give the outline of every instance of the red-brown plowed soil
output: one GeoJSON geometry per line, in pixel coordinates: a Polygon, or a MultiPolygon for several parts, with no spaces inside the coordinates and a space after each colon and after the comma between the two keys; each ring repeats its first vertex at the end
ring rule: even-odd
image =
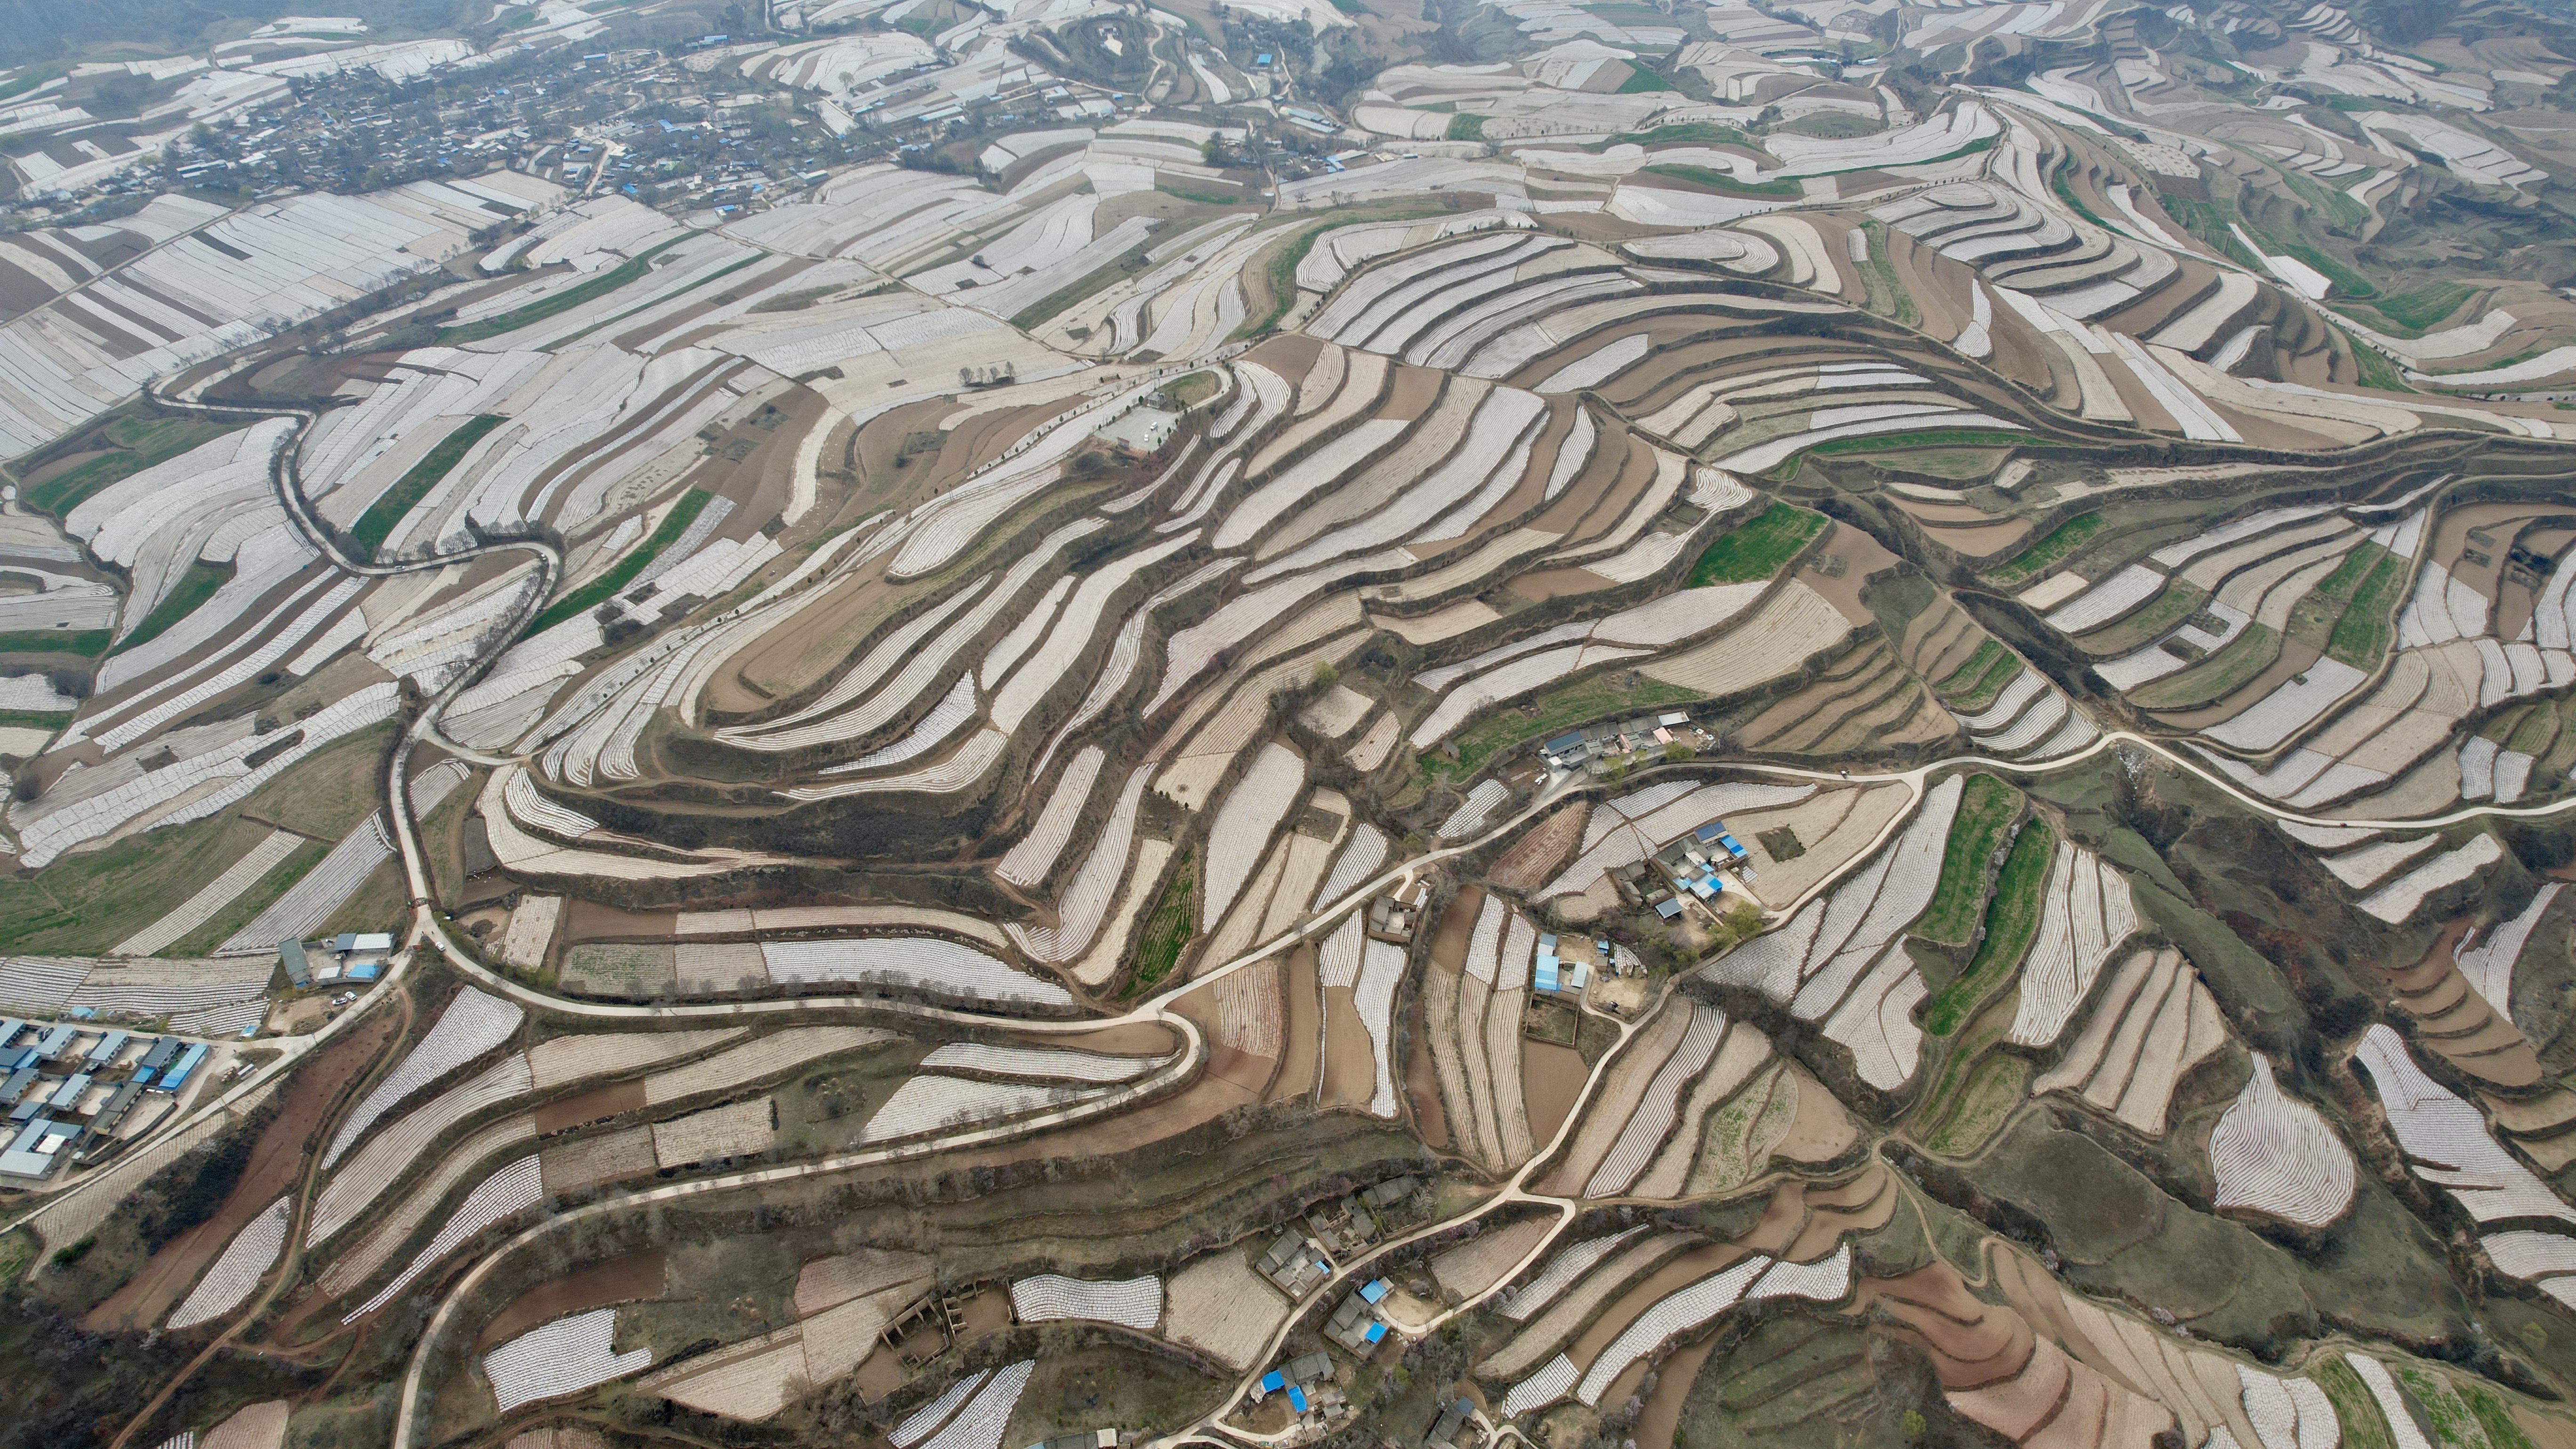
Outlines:
{"type": "Polygon", "coordinates": [[[1589,1071],[1579,1053],[1570,1047],[1524,1039],[1521,1043],[1523,1095],[1533,1143],[1543,1145],[1553,1138],[1578,1098],[1589,1071]]]}
{"type": "Polygon", "coordinates": [[[376,1059],[393,1036],[399,1014],[382,1011],[355,1026],[295,1073],[277,1116],[259,1140],[238,1184],[212,1218],[168,1242],[136,1275],[83,1319],[83,1327],[92,1331],[145,1328],[156,1324],[187,1294],[208,1262],[254,1217],[294,1186],[308,1136],[314,1135],[342,1088],[376,1059]]]}
{"type": "MultiPolygon", "coordinates": [[[[1672,1449],[1681,1410],[1701,1366],[1717,1340],[1712,1336],[1673,1351],[1658,1368],[1659,1379],[1654,1393],[1639,1416],[1630,1436],[1640,1449],[1672,1449]]],[[[1605,1403],[1624,1403],[1626,1398],[1605,1396],[1605,1403]]]]}
{"type": "Polygon", "coordinates": [[[1322,1106],[1366,1106],[1375,1094],[1375,1064],[1372,1041],[1355,1008],[1353,988],[1334,986],[1323,988],[1324,1068],[1321,1102],[1322,1106]]]}
{"type": "Polygon", "coordinates": [[[542,1136],[643,1108],[647,1105],[646,1088],[641,1078],[607,1085],[542,1104],[534,1112],[537,1133],[542,1136]]]}
{"type": "Polygon", "coordinates": [[[509,1303],[487,1323],[477,1339],[475,1351],[478,1355],[496,1344],[564,1316],[602,1307],[660,1297],[665,1290],[665,1253],[656,1249],[609,1259],[541,1285],[509,1303]]]}
{"type": "MultiPolygon", "coordinates": [[[[1427,1145],[1439,1150],[1449,1148],[1451,1142],[1428,1048],[1422,995],[1415,993],[1409,1008],[1411,1026],[1407,1036],[1413,1048],[1408,1051],[1404,1067],[1405,1087],[1417,1133],[1427,1145]]],[[[1442,1022],[1437,1029],[1455,1031],[1455,1022],[1442,1022]]]]}
{"type": "Polygon", "coordinates": [[[1284,1006],[1282,1031],[1283,1057],[1270,1094],[1273,1100],[1310,1095],[1315,1088],[1322,1031],[1317,963],[1311,946],[1301,944],[1288,955],[1283,984],[1284,1006]]]}
{"type": "Polygon", "coordinates": [[[1460,891],[1446,911],[1433,941],[1430,955],[1432,964],[1453,972],[1461,972],[1476,917],[1482,909],[1484,890],[1471,886],[1460,891]]]}

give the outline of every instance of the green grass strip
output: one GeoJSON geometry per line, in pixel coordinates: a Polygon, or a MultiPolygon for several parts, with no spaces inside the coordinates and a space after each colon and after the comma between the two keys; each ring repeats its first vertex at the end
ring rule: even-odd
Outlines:
{"type": "Polygon", "coordinates": [[[1625,94],[1670,91],[1676,89],[1671,83],[1659,75],[1640,66],[1632,66],[1631,74],[1618,88],[1616,93],[1625,94]]]}
{"type": "Polygon", "coordinates": [[[1982,428],[1950,428],[1896,432],[1828,440],[1813,445],[1804,452],[1822,457],[1941,447],[2062,447],[2058,442],[2025,432],[1982,428]]]}
{"type": "Polygon", "coordinates": [[[506,313],[474,323],[442,328],[437,335],[438,344],[451,346],[494,338],[561,314],[636,281],[650,272],[652,258],[687,237],[679,237],[662,243],[600,275],[506,313]]]}
{"type": "Polygon", "coordinates": [[[1451,116],[1444,138],[1455,141],[1482,141],[1486,116],[1472,113],[1458,113],[1451,116]]]}
{"type": "Polygon", "coordinates": [[[233,425],[209,424],[190,420],[131,416],[109,424],[104,431],[114,449],[88,459],[52,477],[21,490],[26,503],[39,510],[61,516],[93,494],[118,481],[180,455],[235,430],[233,425]]]}
{"type": "Polygon", "coordinates": [[[1502,710],[1457,736],[1458,757],[1452,761],[1436,748],[1417,757],[1429,774],[1457,780],[1473,778],[1496,753],[1527,740],[1547,738],[1603,716],[1699,699],[1696,691],[1643,676],[1633,688],[1620,690],[1606,673],[1569,684],[1535,700],[1539,713],[1534,719],[1518,710],[1502,710]]]}
{"type": "Polygon", "coordinates": [[[0,653],[60,653],[96,658],[104,654],[112,643],[112,633],[108,630],[63,630],[0,631],[0,653]]]}
{"type": "Polygon", "coordinates": [[[1986,935],[1968,968],[1941,990],[1925,1013],[1924,1027],[1931,1035],[1945,1037],[1953,1034],[1997,987],[2017,969],[2036,932],[2055,846],[2053,832],[2036,818],[2023,826],[2005,863],[1985,915],[1986,935]]]}
{"type": "Polygon", "coordinates": [[[2097,534],[2105,522],[2100,513],[2085,513],[2065,521],[2049,534],[1994,571],[1991,577],[1999,583],[2012,583],[2026,578],[2070,555],[2097,534]]]}
{"type": "Polygon", "coordinates": [[[121,653],[144,644],[175,625],[207,601],[233,574],[233,565],[198,562],[192,564],[145,620],[115,645],[111,653],[121,653]]]}
{"type": "Polygon", "coordinates": [[[474,415],[437,444],[371,504],[350,532],[361,556],[371,558],[403,518],[437,485],[475,444],[508,419],[501,415],[474,415]]]}
{"type": "Polygon", "coordinates": [[[1955,705],[1969,700],[1988,697],[2010,678],[2018,662],[2000,642],[1990,638],[1981,642],[1968,661],[1943,679],[1934,683],[1934,690],[1955,705]]]}
{"type": "Polygon", "coordinates": [[[1194,880],[1191,870],[1191,852],[1183,851],[1172,876],[1157,901],[1137,944],[1130,981],[1122,996],[1131,997],[1158,984],[1174,970],[1182,952],[1195,935],[1194,880]]]}
{"type": "Polygon", "coordinates": [[[1986,866],[2019,810],[2018,792],[1997,777],[1981,773],[1968,778],[1946,843],[1942,871],[1931,906],[1914,927],[1913,934],[1928,940],[1953,945],[1964,943],[1975,920],[1982,897],[1986,866]]]}
{"type": "Polygon", "coordinates": [[[1220,207],[1230,207],[1246,205],[1246,199],[1240,194],[1226,195],[1164,182],[1157,185],[1157,191],[1185,201],[1220,207]]]}
{"type": "MultiPolygon", "coordinates": [[[[1409,220],[1452,214],[1444,210],[1420,209],[1391,209],[1363,212],[1322,222],[1300,233],[1273,255],[1266,269],[1270,293],[1270,307],[1260,316],[1250,317],[1229,336],[1229,341],[1258,336],[1274,327],[1293,304],[1297,294],[1296,271],[1320,235],[1337,227],[1371,222],[1409,220]]],[[[1025,327],[1029,325],[1014,317],[1014,325],[1025,327]]]]}
{"type": "Polygon", "coordinates": [[[1648,164],[1641,169],[1646,173],[1684,182],[1696,188],[1716,193],[1740,196],[1801,196],[1804,190],[1796,182],[1778,180],[1759,183],[1745,183],[1729,173],[1701,166],[1678,163],[1648,164]]]}
{"type": "Polygon", "coordinates": [[[1691,587],[1748,582],[1773,577],[1820,531],[1825,521],[1821,514],[1776,501],[1754,520],[1717,538],[1695,563],[1685,586],[1691,587]]]}
{"type": "Polygon", "coordinates": [[[2386,648],[2392,633],[2391,618],[2405,584],[2409,567],[2408,560],[2392,554],[2382,557],[2369,575],[2354,592],[2351,602],[2337,620],[2330,636],[2327,651],[2330,656],[2357,669],[2371,669],[2386,648]]]}
{"type": "Polygon", "coordinates": [[[677,540],[708,503],[712,495],[693,488],[682,497],[646,542],[613,565],[607,572],[542,611],[522,637],[535,634],[596,607],[623,589],[659,554],[677,540]]]}
{"type": "Polygon", "coordinates": [[[0,726],[41,728],[49,730],[59,729],[74,717],[72,711],[0,710],[0,726]]]}

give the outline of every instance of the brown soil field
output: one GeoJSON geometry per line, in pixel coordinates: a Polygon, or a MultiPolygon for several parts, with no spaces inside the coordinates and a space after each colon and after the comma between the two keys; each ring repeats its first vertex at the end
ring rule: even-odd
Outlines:
{"type": "Polygon", "coordinates": [[[2425,955],[2414,966],[2383,971],[2393,989],[2393,1002],[2417,1021],[2417,1040],[2472,1078],[2514,1091],[2538,1087],[2546,1076],[2536,1053],[2522,1033],[2470,988],[2452,953],[2469,923],[2465,918],[2448,922],[2425,955]]]}
{"type": "Polygon", "coordinates": [[[705,695],[707,709],[714,714],[757,712],[815,684],[847,659],[876,627],[910,599],[927,591],[919,585],[897,587],[872,573],[862,573],[825,586],[824,597],[802,607],[796,616],[796,627],[771,630],[737,654],[709,680],[705,695]]]}
{"type": "Polygon", "coordinates": [[[1273,1100],[1313,1094],[1317,1083],[1322,1029],[1320,991],[1313,947],[1301,944],[1288,955],[1283,985],[1285,1008],[1282,1030],[1283,1057],[1269,1096],[1273,1100]]]}
{"type": "Polygon", "coordinates": [[[1554,598],[1576,596],[1615,587],[1614,581],[1582,568],[1560,568],[1532,572],[1516,576],[1509,584],[1510,591],[1534,603],[1542,603],[1554,598]]]}
{"type": "Polygon", "coordinates": [[[1624,431],[1606,429],[1590,460],[1550,505],[1525,525],[1532,529],[1564,535],[1572,532],[1597,502],[1618,485],[1637,450],[1621,445],[1627,436],[1624,431]]]}
{"type": "Polygon", "coordinates": [[[1323,990],[1323,1069],[1320,1105],[1326,1107],[1366,1105],[1372,1099],[1375,1087],[1375,1066],[1371,1040],[1356,1011],[1352,987],[1327,986],[1323,990]]]}
{"type": "Polygon", "coordinates": [[[1398,364],[1392,368],[1387,392],[1371,416],[1375,418],[1411,421],[1418,420],[1430,410],[1444,390],[1448,375],[1435,369],[1398,364]]]}
{"type": "Polygon", "coordinates": [[[660,1297],[665,1290],[665,1253],[656,1249],[606,1260],[537,1287],[513,1300],[486,1324],[474,1343],[478,1355],[500,1342],[567,1315],[633,1301],[660,1297]]]}
{"type": "Polygon", "coordinates": [[[1897,555],[1862,530],[1835,522],[1811,552],[1819,561],[1838,554],[1846,562],[1839,575],[1829,576],[1811,565],[1800,575],[1805,583],[1828,600],[1858,628],[1876,623],[1876,617],[1860,600],[1861,589],[1869,576],[1902,562],[1897,555]]]}
{"type": "Polygon", "coordinates": [[[1577,800],[1561,807],[1536,825],[1529,828],[1496,861],[1487,876],[1492,883],[1506,889],[1528,892],[1546,884],[1579,841],[1588,820],[1589,802],[1577,800]]]}
{"type": "Polygon", "coordinates": [[[610,1084],[543,1103],[535,1109],[537,1131],[542,1136],[644,1108],[647,1104],[646,1087],[641,1079],[610,1084]]]}
{"type": "Polygon", "coordinates": [[[676,933],[677,911],[631,911],[573,895],[566,900],[563,921],[559,929],[563,944],[607,940],[667,940],[676,933]]]}
{"type": "Polygon", "coordinates": [[[1238,1048],[1218,1046],[1212,1047],[1206,1069],[1207,1075],[1224,1080],[1258,1099],[1267,1093],[1276,1074],[1278,1063],[1276,1058],[1257,1056],[1238,1048]]]}
{"type": "Polygon", "coordinates": [[[1852,1312],[1874,1312],[1892,1320],[1892,1330],[1925,1350],[1943,1387],[1964,1390],[2011,1377],[2026,1363],[2034,1342],[2032,1327],[2019,1313],[1977,1300],[1955,1268],[1937,1259],[1929,1265],[1892,1278],[1867,1278],[1858,1283],[1852,1312]]]}
{"type": "Polygon", "coordinates": [[[155,1325],[186,1295],[206,1266],[251,1219],[292,1188],[308,1137],[315,1135],[344,1085],[382,1055],[400,1023],[397,1012],[383,1012],[356,1027],[296,1073],[275,1120],[261,1136],[236,1187],[212,1217],[168,1242],[136,1275],[82,1319],[82,1327],[93,1332],[144,1329],[155,1325]]]}
{"type": "Polygon", "coordinates": [[[1324,344],[1318,339],[1302,333],[1278,333],[1260,343],[1245,356],[1245,360],[1258,363],[1294,383],[1310,371],[1324,344]]]}
{"type": "Polygon", "coordinates": [[[2079,399],[2070,370],[2054,348],[2006,308],[1997,307],[1989,330],[1995,350],[1987,362],[1996,372],[2025,385],[2070,413],[2079,399]],[[2062,387],[2056,379],[2059,373],[2066,375],[2062,387]]]}
{"type": "Polygon", "coordinates": [[[1858,1131],[1840,1101],[1802,1068],[1792,1062],[1790,1069],[1799,1091],[1796,1113],[1775,1152],[1793,1161],[1812,1163],[1828,1161],[1844,1152],[1858,1139],[1858,1131]]]}
{"type": "Polygon", "coordinates": [[[1455,1033],[1455,1020],[1430,1025],[1426,1020],[1423,994],[1416,992],[1407,1009],[1410,1025],[1406,1036],[1410,1044],[1403,1066],[1404,1084],[1416,1132],[1429,1147],[1448,1150],[1452,1140],[1432,1066],[1426,1032],[1433,1029],[1455,1033]]]}
{"type": "MultiPolygon", "coordinates": [[[[1172,1137],[1214,1119],[1229,1109],[1259,1100],[1252,1092],[1212,1074],[1204,1072],[1197,1080],[1169,1096],[1109,1118],[1058,1128],[995,1147],[977,1149],[970,1160],[979,1166],[1039,1159],[1122,1155],[1172,1137]]],[[[919,1169],[928,1175],[955,1169],[969,1159],[958,1157],[923,1159],[927,1166],[919,1169]]]]}
{"type": "Polygon", "coordinates": [[[1525,1039],[1521,1041],[1524,1102],[1533,1143],[1542,1145],[1553,1139],[1580,1095],[1590,1069],[1575,1048],[1525,1039]]]}
{"type": "Polygon", "coordinates": [[[1063,1047],[1114,1055],[1161,1056],[1178,1048],[1181,1043],[1176,1031],[1155,1021],[1138,1021],[1103,1028],[1093,1032],[1020,1039],[1019,1044],[1035,1047],[1063,1047]]]}
{"type": "MultiPolygon", "coordinates": [[[[1673,1351],[1659,1366],[1659,1382],[1629,1434],[1640,1449],[1672,1449],[1682,1409],[1701,1366],[1716,1342],[1714,1334],[1673,1351]]],[[[1605,1403],[1624,1403],[1615,1384],[1605,1403]]]]}
{"type": "Polygon", "coordinates": [[[1632,437],[1617,480],[1599,494],[1595,505],[1580,518],[1567,535],[1567,547],[1581,544],[1613,531],[1654,482],[1658,472],[1655,450],[1640,438],[1632,437]]]}
{"type": "Polygon", "coordinates": [[[1433,965],[1452,972],[1461,972],[1475,920],[1482,908],[1485,893],[1480,887],[1469,886],[1461,890],[1445,913],[1431,946],[1430,959],[1433,965]]]}

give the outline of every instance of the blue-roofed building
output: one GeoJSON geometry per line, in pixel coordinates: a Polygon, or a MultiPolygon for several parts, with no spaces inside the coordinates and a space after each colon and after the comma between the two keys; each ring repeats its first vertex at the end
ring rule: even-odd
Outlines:
{"type": "Polygon", "coordinates": [[[1359,1289],[1360,1297],[1373,1306],[1384,1299],[1391,1286],[1387,1280],[1382,1278],[1373,1280],[1359,1289]]]}
{"type": "Polygon", "coordinates": [[[1295,1412],[1302,1414],[1307,1411],[1309,1404],[1302,1387],[1290,1386],[1287,1390],[1290,1405],[1295,1412]]]}
{"type": "Polygon", "coordinates": [[[1668,897],[1654,905],[1659,917],[1667,921],[1673,920],[1679,917],[1683,908],[1681,902],[1676,898],[1668,897]]]}
{"type": "Polygon", "coordinates": [[[0,1048],[7,1048],[13,1045],[16,1038],[26,1026],[25,1020],[14,1017],[0,1018],[0,1048]]]}
{"type": "Polygon", "coordinates": [[[53,1109],[67,1110],[76,1105],[95,1079],[89,1073],[81,1073],[64,1078],[53,1090],[45,1105],[53,1109]]]}
{"type": "Polygon", "coordinates": [[[38,1077],[34,1066],[23,1066],[10,1071],[4,1080],[0,1080],[0,1106],[15,1106],[23,1099],[38,1077]]]}
{"type": "Polygon", "coordinates": [[[204,1043],[191,1044],[159,1079],[154,1085],[155,1090],[174,1092],[181,1088],[205,1058],[208,1048],[204,1043]]]}
{"type": "Polygon", "coordinates": [[[138,1064],[139,1069],[147,1071],[157,1071],[169,1065],[184,1050],[185,1044],[176,1038],[164,1037],[156,1039],[138,1064]]]}
{"type": "Polygon", "coordinates": [[[1534,968],[1534,982],[1536,989],[1552,993],[1559,989],[1559,973],[1557,960],[1553,957],[1543,957],[1536,962],[1534,968]]]}
{"type": "Polygon", "coordinates": [[[52,1061],[68,1049],[79,1034],[79,1027],[64,1023],[42,1031],[34,1044],[41,1060],[52,1061]]]}

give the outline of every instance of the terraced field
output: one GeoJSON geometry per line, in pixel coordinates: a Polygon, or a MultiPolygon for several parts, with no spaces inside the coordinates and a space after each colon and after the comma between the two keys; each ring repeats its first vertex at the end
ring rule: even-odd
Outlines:
{"type": "Polygon", "coordinates": [[[379,37],[366,16],[259,19],[174,61],[100,51],[0,73],[16,223],[0,230],[0,752],[12,771],[0,899],[0,1245],[26,1300],[0,1408],[33,1442],[602,1445],[884,1437],[903,1449],[1130,1443],[1770,1443],[2534,1449],[2576,1434],[2576,961],[2567,914],[2576,534],[2565,503],[2576,271],[2555,196],[2576,30],[2528,8],[1850,4],[1001,6],[802,0],[743,17],[569,0],[379,37]],[[363,118],[441,168],[291,180],[310,106],[363,118]]]}

